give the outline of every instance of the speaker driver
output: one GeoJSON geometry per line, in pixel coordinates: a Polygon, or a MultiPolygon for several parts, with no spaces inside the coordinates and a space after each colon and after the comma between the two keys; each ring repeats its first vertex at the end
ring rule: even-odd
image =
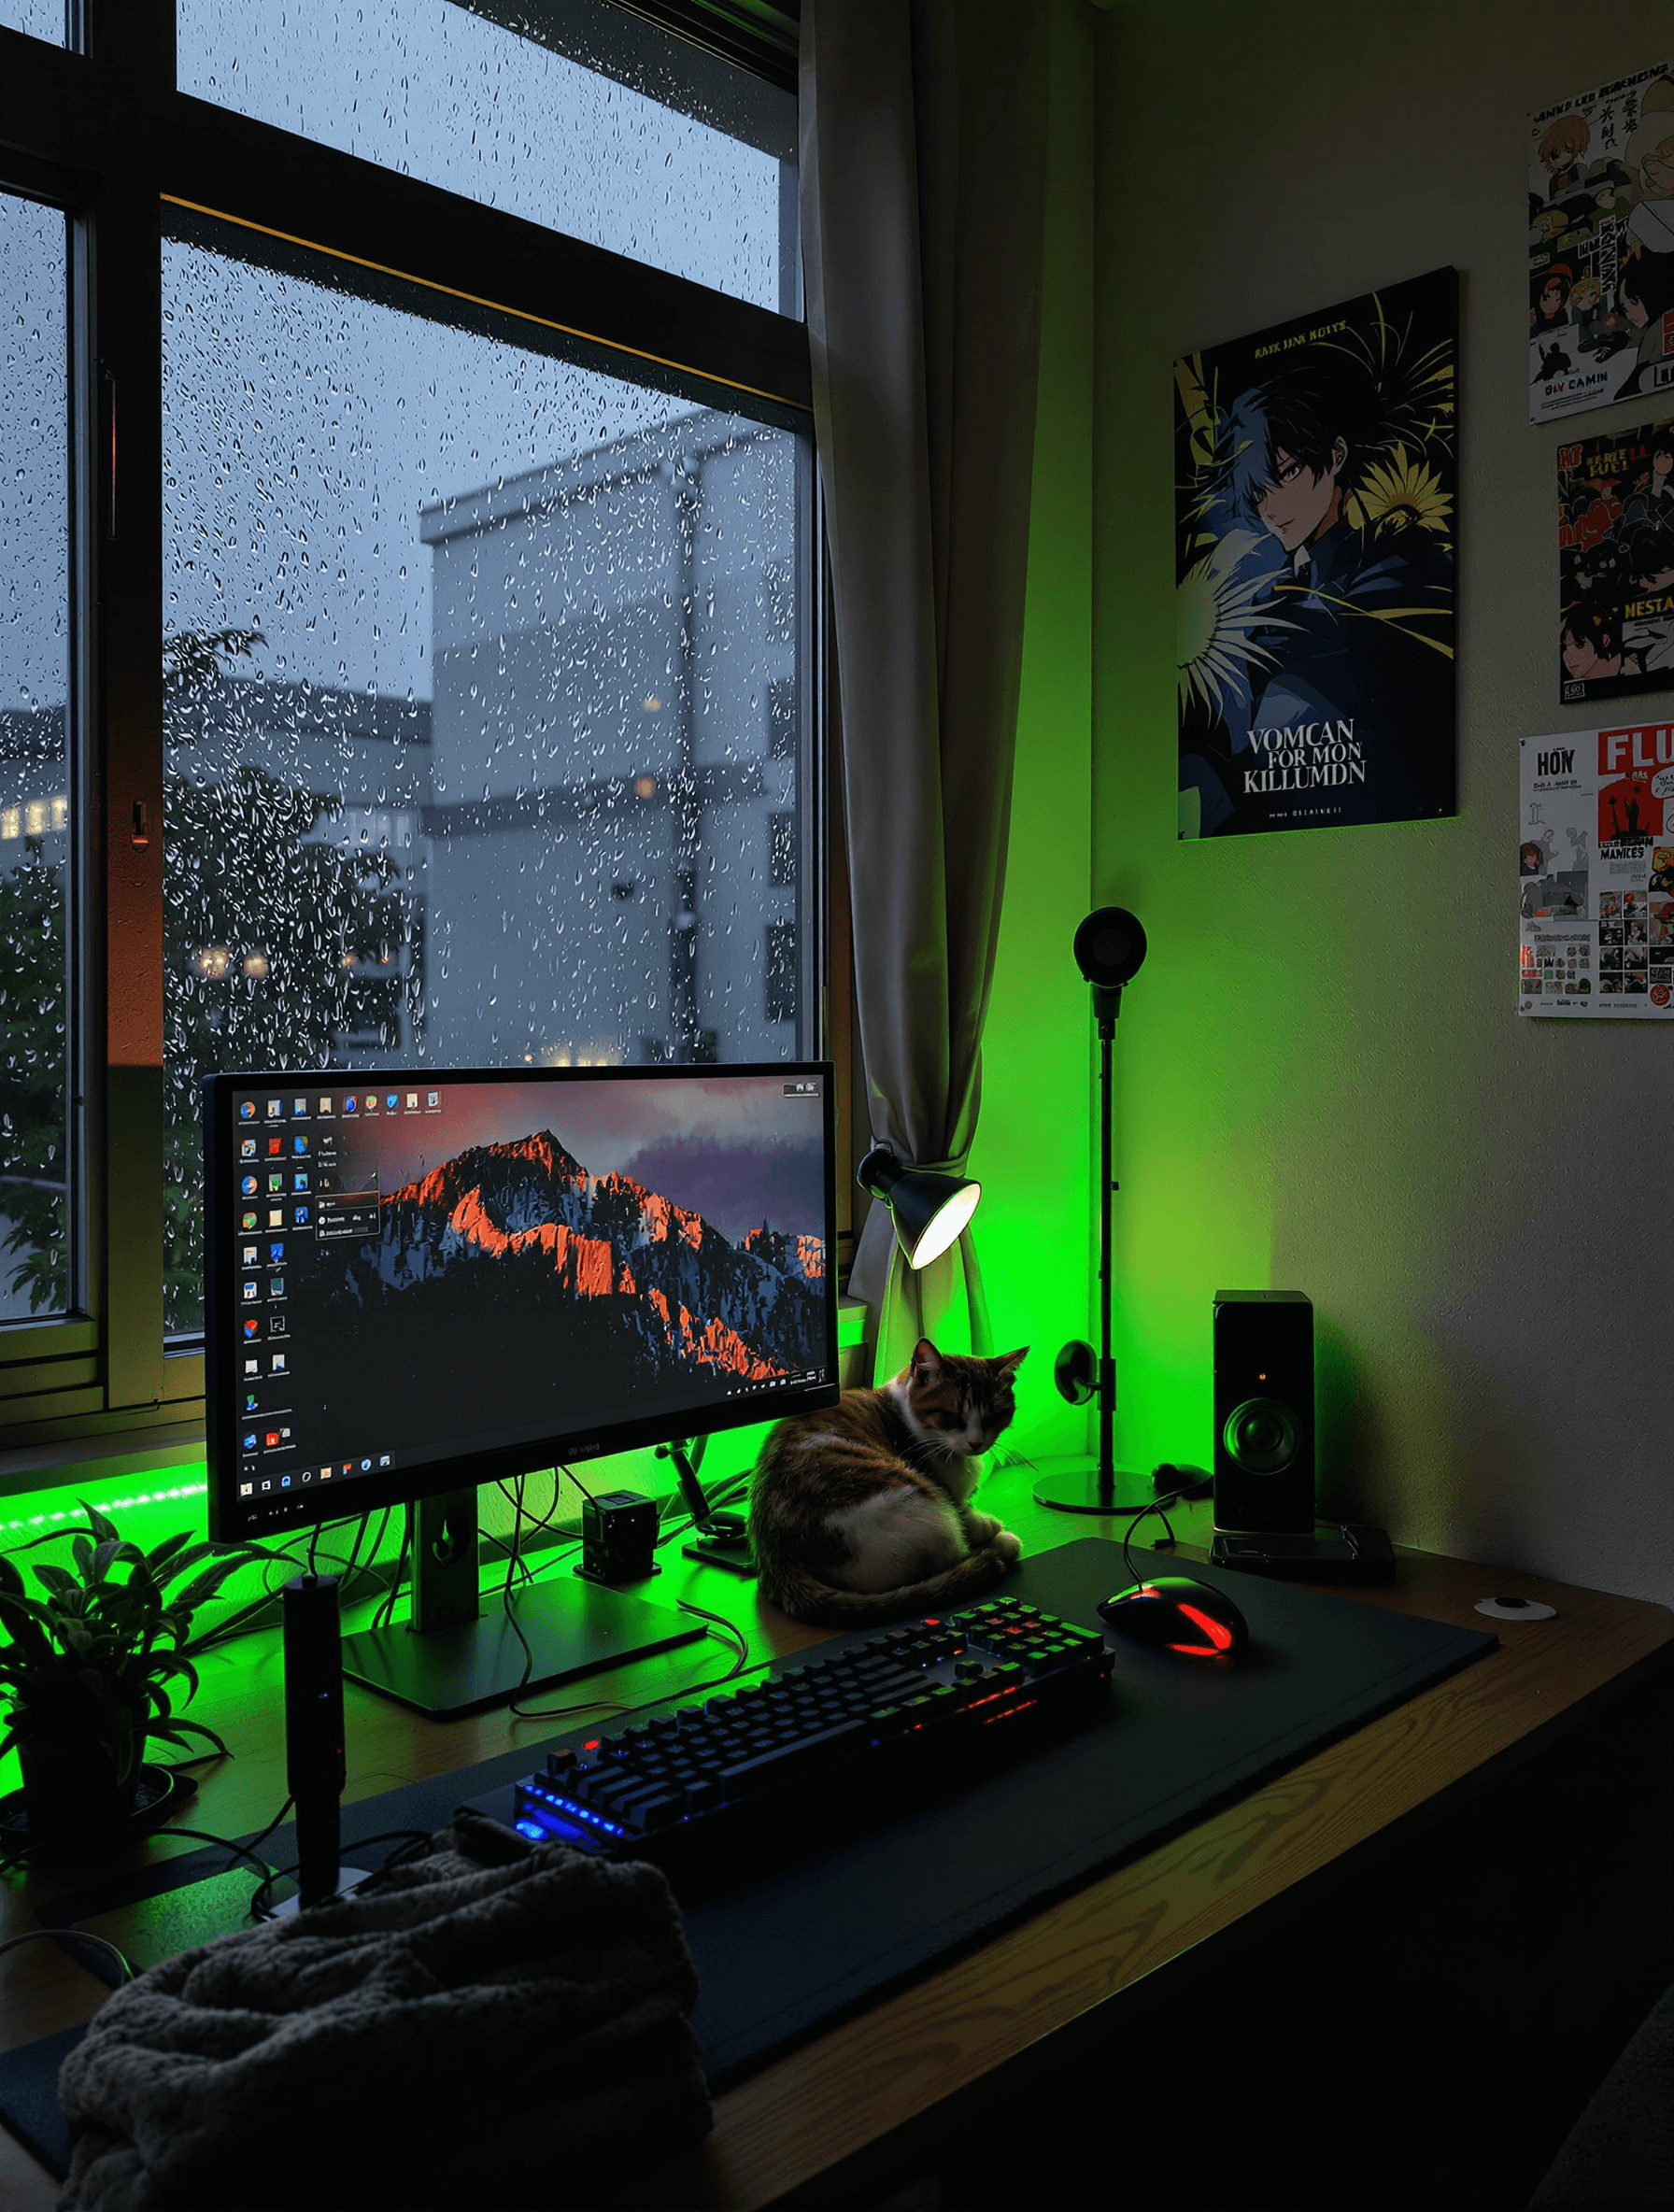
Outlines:
{"type": "Polygon", "coordinates": [[[1283,1472],[1295,1460],[1300,1440],[1299,1425],[1290,1409],[1275,1400],[1252,1397],[1234,1409],[1224,1425],[1223,1440],[1227,1456],[1241,1469],[1250,1474],[1268,1475],[1283,1472]]]}
{"type": "Polygon", "coordinates": [[[1078,926],[1073,942],[1073,954],[1085,980],[1098,986],[1116,989],[1129,982],[1142,965],[1147,950],[1146,933],[1135,915],[1120,907],[1105,907],[1094,911],[1078,926]]]}

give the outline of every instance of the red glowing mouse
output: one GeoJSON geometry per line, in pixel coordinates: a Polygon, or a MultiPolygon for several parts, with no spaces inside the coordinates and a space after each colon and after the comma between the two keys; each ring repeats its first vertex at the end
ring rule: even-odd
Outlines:
{"type": "Polygon", "coordinates": [[[1218,1589],[1196,1579],[1176,1575],[1152,1577],[1102,1601],[1096,1609],[1116,1633],[1137,1643],[1208,1660],[1234,1656],[1248,1647],[1249,1634],[1245,1619],[1235,1604],[1218,1589]]]}

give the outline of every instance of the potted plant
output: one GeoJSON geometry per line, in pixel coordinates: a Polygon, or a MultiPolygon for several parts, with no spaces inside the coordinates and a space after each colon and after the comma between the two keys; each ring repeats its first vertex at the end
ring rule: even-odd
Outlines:
{"type": "Polygon", "coordinates": [[[86,1529],[52,1532],[72,1538],[73,1567],[37,1563],[31,1570],[44,1595],[32,1595],[13,1555],[0,1554],[0,1694],[9,1704],[0,1754],[16,1743],[22,1767],[24,1809],[30,1839],[87,1834],[118,1826],[134,1813],[148,1741],[160,1739],[190,1751],[195,1737],[224,1755],[227,1748],[214,1730],[177,1712],[199,1687],[192,1656],[206,1639],[190,1636],[192,1615],[245,1561],[272,1556],[258,1547],[221,1545],[180,1533],[147,1552],[121,1538],[108,1518],[83,1503],[86,1529]]]}

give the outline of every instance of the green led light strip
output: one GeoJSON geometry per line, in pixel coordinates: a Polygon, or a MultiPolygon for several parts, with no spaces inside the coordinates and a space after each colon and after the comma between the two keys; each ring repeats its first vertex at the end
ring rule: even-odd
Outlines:
{"type": "MultiPolygon", "coordinates": [[[[182,1484],[147,1493],[140,1493],[104,1501],[97,1510],[108,1514],[166,1501],[206,1496],[206,1482],[182,1484]]],[[[0,1522],[0,1539],[42,1533],[53,1526],[79,1521],[79,1510],[64,1510],[0,1522]]]]}

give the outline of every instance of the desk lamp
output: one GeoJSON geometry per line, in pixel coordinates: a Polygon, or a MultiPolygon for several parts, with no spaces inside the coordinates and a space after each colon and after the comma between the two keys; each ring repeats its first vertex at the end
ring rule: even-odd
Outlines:
{"type": "Polygon", "coordinates": [[[1080,1406],[1098,1397],[1100,1447],[1095,1469],[1043,1475],[1033,1487],[1036,1501],[1059,1510],[1085,1513],[1137,1513],[1154,1502],[1149,1485],[1135,1474],[1118,1474],[1112,1464],[1115,1382],[1112,1347],[1113,1237],[1113,1046],[1122,988],[1138,971],[1148,951],[1145,931],[1130,911],[1105,906],[1091,913],[1078,928],[1073,942],[1073,956],[1092,991],[1100,1051],[1101,1146],[1099,1197],[1099,1353],[1081,1340],[1065,1344],[1055,1364],[1055,1381],[1063,1398],[1080,1406]]]}
{"type": "Polygon", "coordinates": [[[856,1176],[858,1186],[887,1206],[901,1248],[911,1269],[921,1269],[950,1248],[972,1218],[981,1196],[981,1184],[972,1179],[907,1167],[887,1146],[875,1145],[859,1162],[856,1176]]]}

